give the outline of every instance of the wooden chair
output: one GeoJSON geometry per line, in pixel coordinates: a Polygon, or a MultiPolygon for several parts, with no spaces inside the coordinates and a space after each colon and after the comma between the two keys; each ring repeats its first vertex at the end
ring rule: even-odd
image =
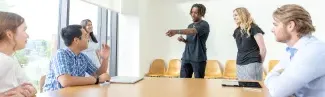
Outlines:
{"type": "Polygon", "coordinates": [[[160,77],[164,75],[166,67],[165,69],[165,63],[163,59],[155,59],[150,66],[149,72],[145,75],[148,77],[160,77]]]}
{"type": "Polygon", "coordinates": [[[279,60],[270,60],[268,66],[268,72],[270,72],[279,62],[279,60]]]}
{"type": "Polygon", "coordinates": [[[263,81],[266,77],[266,72],[264,68],[263,69],[263,81]]]}
{"type": "Polygon", "coordinates": [[[225,65],[224,73],[223,74],[223,78],[230,79],[236,79],[237,78],[236,69],[236,60],[228,60],[225,65]]]}
{"type": "Polygon", "coordinates": [[[41,93],[43,92],[43,87],[45,83],[46,75],[42,75],[44,76],[41,76],[39,83],[40,94],[41,93]]]}
{"type": "Polygon", "coordinates": [[[203,77],[209,79],[222,78],[222,72],[220,66],[219,62],[220,64],[220,62],[216,60],[208,60],[206,66],[205,73],[205,77],[203,77]]]}
{"type": "Polygon", "coordinates": [[[179,59],[172,59],[169,63],[168,68],[164,75],[166,77],[172,77],[170,78],[179,77],[180,76],[181,62],[179,59]]]}

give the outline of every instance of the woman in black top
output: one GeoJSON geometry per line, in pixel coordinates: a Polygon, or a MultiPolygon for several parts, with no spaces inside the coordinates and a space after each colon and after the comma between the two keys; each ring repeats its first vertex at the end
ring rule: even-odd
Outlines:
{"type": "Polygon", "coordinates": [[[263,75],[263,66],[262,64],[265,58],[266,54],[266,50],[263,37],[264,32],[255,24],[250,14],[247,9],[243,7],[238,7],[240,8],[236,8],[233,12],[233,16],[236,23],[238,27],[235,30],[233,36],[235,38],[238,50],[237,54],[237,58],[236,62],[237,66],[237,78],[240,80],[262,80],[263,78],[262,73],[263,75]]]}

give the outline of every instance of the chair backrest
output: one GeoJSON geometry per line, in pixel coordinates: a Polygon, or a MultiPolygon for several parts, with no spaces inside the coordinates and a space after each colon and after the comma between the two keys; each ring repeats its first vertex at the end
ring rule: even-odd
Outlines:
{"type": "Polygon", "coordinates": [[[166,69],[165,67],[165,63],[163,59],[155,59],[150,66],[149,73],[150,74],[164,74],[166,69]]]}
{"type": "Polygon", "coordinates": [[[220,66],[219,61],[215,60],[208,60],[206,66],[205,72],[205,76],[211,76],[218,77],[222,77],[222,74],[220,66]]]}
{"type": "Polygon", "coordinates": [[[266,77],[266,73],[267,74],[265,69],[263,67],[263,81],[266,77]]]}
{"type": "Polygon", "coordinates": [[[46,75],[42,75],[44,76],[41,76],[39,83],[40,94],[41,93],[43,92],[43,87],[45,83],[45,81],[46,75]]]}
{"type": "Polygon", "coordinates": [[[182,62],[178,59],[174,59],[170,60],[166,74],[171,75],[180,75],[181,63],[182,62]]]}
{"type": "Polygon", "coordinates": [[[279,60],[270,60],[268,66],[268,72],[270,72],[274,67],[275,66],[279,63],[279,60]]]}
{"type": "Polygon", "coordinates": [[[237,78],[236,69],[236,60],[227,60],[226,64],[225,65],[225,69],[223,75],[224,78],[229,78],[233,79],[237,78]]]}

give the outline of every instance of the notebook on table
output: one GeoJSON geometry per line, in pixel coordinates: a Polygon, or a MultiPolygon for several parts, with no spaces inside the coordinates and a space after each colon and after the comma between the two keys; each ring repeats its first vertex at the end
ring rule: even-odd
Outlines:
{"type": "Polygon", "coordinates": [[[260,82],[253,82],[245,81],[231,80],[223,80],[222,82],[222,86],[227,87],[242,87],[257,88],[262,88],[260,84],[258,83],[260,82]]]}
{"type": "Polygon", "coordinates": [[[133,84],[138,82],[142,80],[144,78],[142,77],[137,77],[123,76],[114,76],[116,77],[111,77],[110,83],[111,82],[112,83],[116,83],[129,84],[133,84]]]}

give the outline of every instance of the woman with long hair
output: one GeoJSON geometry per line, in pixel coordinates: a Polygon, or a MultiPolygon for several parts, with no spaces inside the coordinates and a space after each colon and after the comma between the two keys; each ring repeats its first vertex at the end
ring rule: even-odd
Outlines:
{"type": "Polygon", "coordinates": [[[264,32],[255,23],[247,9],[243,7],[238,7],[240,8],[236,8],[233,12],[233,17],[237,26],[237,27],[234,32],[233,37],[235,38],[237,46],[238,49],[236,62],[237,66],[237,78],[240,80],[262,80],[263,78],[263,66],[262,64],[265,58],[266,54],[266,50],[263,37],[264,32]]]}
{"type": "Polygon", "coordinates": [[[87,32],[89,34],[90,40],[88,44],[88,48],[82,52],[84,53],[94,62],[97,67],[100,67],[100,62],[99,58],[100,59],[97,53],[97,52],[100,48],[100,44],[99,46],[98,41],[96,38],[96,37],[93,32],[93,28],[91,20],[87,19],[85,19],[81,21],[81,25],[87,32]]]}
{"type": "Polygon", "coordinates": [[[7,97],[11,95],[20,95],[20,94],[26,97],[34,96],[36,93],[36,89],[29,83],[28,82],[18,61],[13,56],[16,51],[25,48],[25,46],[29,37],[27,33],[26,32],[27,27],[24,18],[17,14],[9,12],[4,12],[0,11],[0,68],[0,96],[7,97]]]}

